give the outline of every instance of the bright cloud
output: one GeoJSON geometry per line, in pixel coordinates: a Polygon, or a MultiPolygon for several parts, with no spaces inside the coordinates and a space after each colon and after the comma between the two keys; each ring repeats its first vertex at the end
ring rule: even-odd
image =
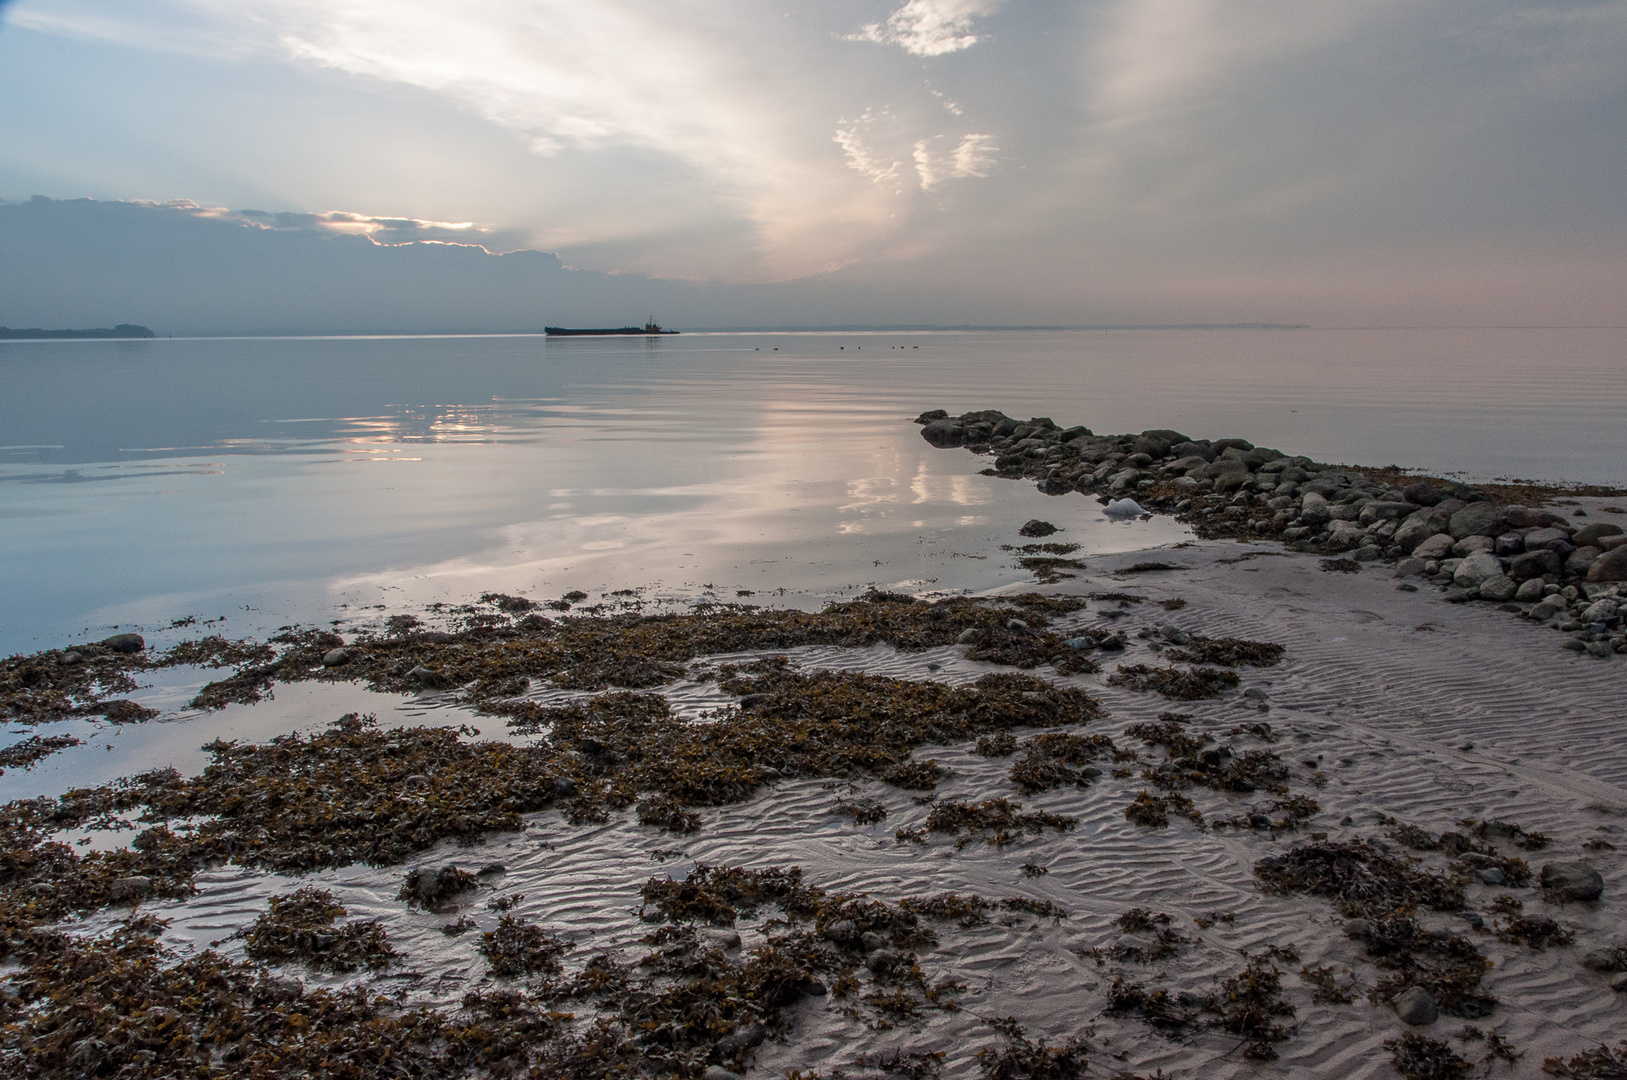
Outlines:
{"type": "Polygon", "coordinates": [[[850,36],[850,40],[896,45],[915,56],[932,57],[968,49],[979,41],[979,36],[972,32],[975,18],[991,14],[999,5],[999,0],[910,0],[891,14],[885,22],[869,24],[850,36]]]}

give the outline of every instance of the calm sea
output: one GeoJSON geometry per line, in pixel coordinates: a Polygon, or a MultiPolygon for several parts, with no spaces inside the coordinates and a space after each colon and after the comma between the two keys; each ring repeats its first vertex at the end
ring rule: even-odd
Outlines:
{"type": "Polygon", "coordinates": [[[250,634],[296,621],[361,620],[492,590],[549,598],[577,588],[593,597],[632,588],[649,604],[711,598],[812,606],[872,585],[920,590],[988,589],[1026,579],[998,549],[1027,517],[1047,517],[1089,553],[1171,542],[1183,533],[1170,521],[1110,523],[1083,497],[1046,498],[1029,485],[977,476],[985,461],[927,447],[909,419],[927,408],[996,408],[1114,432],[1169,426],[1199,437],[1236,436],[1325,460],[1401,465],[1471,475],[1627,483],[1627,330],[1452,330],[701,334],[665,338],[546,341],[538,336],[0,343],[0,653],[32,650],[129,626],[152,632],[182,618],[223,619],[226,634],[250,634]]]}

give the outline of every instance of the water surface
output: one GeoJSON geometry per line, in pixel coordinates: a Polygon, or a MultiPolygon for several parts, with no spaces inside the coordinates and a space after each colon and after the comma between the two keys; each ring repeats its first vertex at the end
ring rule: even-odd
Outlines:
{"type": "Polygon", "coordinates": [[[976,475],[987,461],[927,447],[909,419],[926,408],[997,408],[1112,432],[1171,426],[1198,437],[1240,436],[1319,459],[1615,483],[1626,477],[1627,333],[1619,330],[1313,331],[701,334],[655,339],[548,340],[532,337],[0,342],[0,652],[26,651],[133,625],[150,632],[177,618],[224,619],[227,633],[251,634],[296,621],[350,620],[496,590],[541,597],[642,588],[645,600],[737,599],[812,607],[870,585],[918,590],[992,589],[1027,577],[997,550],[1029,516],[1050,518],[1091,553],[1175,541],[1182,531],[1168,521],[1112,525],[1083,497],[1047,498],[1028,485],[976,475]]]}

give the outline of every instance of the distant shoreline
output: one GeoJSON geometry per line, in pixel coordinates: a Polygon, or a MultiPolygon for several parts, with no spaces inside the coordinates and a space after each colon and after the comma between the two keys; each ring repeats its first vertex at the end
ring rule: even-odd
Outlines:
{"type": "Polygon", "coordinates": [[[38,328],[18,329],[0,326],[0,340],[50,340],[73,339],[156,339],[156,333],[147,327],[133,324],[120,324],[111,328],[47,330],[38,328]]]}

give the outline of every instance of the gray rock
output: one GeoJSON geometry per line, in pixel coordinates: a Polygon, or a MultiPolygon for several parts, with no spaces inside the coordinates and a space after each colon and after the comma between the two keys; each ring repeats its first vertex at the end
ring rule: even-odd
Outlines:
{"type": "Polygon", "coordinates": [[[1577,530],[1572,538],[1572,542],[1579,547],[1595,544],[1604,537],[1622,535],[1624,531],[1622,526],[1611,523],[1602,522],[1587,525],[1577,530]]]}
{"type": "Polygon", "coordinates": [[[118,878],[110,883],[108,896],[111,903],[135,902],[148,896],[152,891],[152,883],[150,877],[137,875],[118,878]]]}
{"type": "Polygon", "coordinates": [[[956,421],[946,419],[932,422],[922,427],[922,437],[932,445],[941,448],[949,448],[963,445],[966,441],[966,430],[956,421]]]}
{"type": "Polygon", "coordinates": [[[1603,554],[1599,548],[1592,546],[1584,546],[1576,549],[1566,557],[1564,568],[1567,576],[1585,576],[1593,563],[1603,554]]]}
{"type": "Polygon", "coordinates": [[[101,644],[113,651],[122,654],[134,654],[143,651],[145,647],[145,641],[141,635],[134,633],[119,633],[102,640],[101,644]]]}
{"type": "Polygon", "coordinates": [[[1450,533],[1438,533],[1432,535],[1415,545],[1412,552],[1412,556],[1426,560],[1443,558],[1451,551],[1454,541],[1450,533]]]}
{"type": "Polygon", "coordinates": [[[1490,502],[1479,502],[1469,504],[1452,515],[1447,529],[1456,540],[1473,535],[1482,535],[1493,537],[1504,531],[1506,522],[1498,505],[1490,502]]]}
{"type": "Polygon", "coordinates": [[[1523,536],[1516,532],[1509,532],[1496,537],[1492,551],[1501,556],[1512,556],[1522,553],[1525,549],[1525,541],[1523,536]]]}
{"type": "Polygon", "coordinates": [[[1250,687],[1243,692],[1243,697],[1254,700],[1266,700],[1268,696],[1264,689],[1257,687],[1250,687]]]}
{"type": "Polygon", "coordinates": [[[730,930],[717,930],[707,932],[704,936],[705,940],[713,947],[724,950],[732,950],[741,946],[742,940],[738,932],[730,930]]]}
{"type": "Polygon", "coordinates": [[[1434,525],[1427,514],[1417,514],[1402,522],[1394,536],[1394,540],[1404,551],[1411,552],[1424,540],[1440,531],[1434,525]]]}
{"type": "Polygon", "coordinates": [[[1608,659],[1614,655],[1614,649],[1611,642],[1607,641],[1594,641],[1587,643],[1586,648],[1588,654],[1598,659],[1608,659]]]}
{"type": "Polygon", "coordinates": [[[84,662],[82,654],[76,651],[70,650],[60,655],[60,663],[67,665],[75,665],[84,662]]]}
{"type": "Polygon", "coordinates": [[[418,636],[418,640],[425,642],[439,644],[448,644],[456,641],[456,636],[450,633],[443,631],[428,631],[418,636]]]}
{"type": "Polygon", "coordinates": [[[1584,861],[1547,863],[1542,868],[1540,878],[1543,889],[1562,901],[1588,901],[1598,899],[1603,892],[1603,878],[1597,870],[1584,861]]]}
{"type": "Polygon", "coordinates": [[[415,666],[407,672],[405,677],[411,681],[419,683],[435,679],[435,672],[431,669],[421,664],[415,666]]]}
{"type": "Polygon", "coordinates": [[[1539,548],[1545,548],[1555,544],[1572,542],[1569,533],[1562,529],[1555,527],[1545,527],[1531,530],[1524,534],[1523,541],[1527,550],[1535,550],[1539,548]]]}
{"type": "Polygon", "coordinates": [[[1479,871],[1478,876],[1484,885],[1495,887],[1506,885],[1506,878],[1501,869],[1494,867],[1489,867],[1479,871]]]}
{"type": "Polygon", "coordinates": [[[828,925],[824,933],[826,939],[834,942],[843,943],[858,939],[858,932],[856,924],[853,920],[843,919],[834,922],[828,925]]]}
{"type": "Polygon", "coordinates": [[[1479,591],[1481,598],[1496,602],[1507,602],[1513,599],[1517,593],[1519,587],[1510,577],[1500,573],[1481,582],[1479,591]]]}
{"type": "Polygon", "coordinates": [[[740,1051],[761,1045],[766,1036],[766,1029],[760,1024],[744,1024],[717,1041],[716,1048],[723,1056],[732,1056],[740,1051]]]}
{"type": "Polygon", "coordinates": [[[322,658],[322,665],[329,668],[343,665],[350,660],[350,655],[344,648],[335,648],[326,652],[322,658]]]}
{"type": "Polygon", "coordinates": [[[1606,596],[1595,601],[1586,608],[1581,615],[1581,621],[1585,623],[1600,621],[1607,621],[1619,614],[1619,601],[1615,598],[1606,596]]]}
{"type": "Polygon", "coordinates": [[[896,950],[884,948],[872,952],[865,961],[866,965],[873,973],[882,974],[890,971],[899,966],[903,961],[903,957],[896,950]]]}
{"type": "Polygon", "coordinates": [[[1455,542],[1452,549],[1454,556],[1465,557],[1478,552],[1495,552],[1495,541],[1491,537],[1476,535],[1455,542]]]}
{"type": "Polygon", "coordinates": [[[1399,521],[1412,513],[1415,508],[1406,502],[1390,502],[1377,500],[1363,504],[1357,522],[1365,527],[1379,521],[1399,521]]]}
{"type": "Polygon", "coordinates": [[[1539,577],[1526,580],[1519,585],[1515,595],[1515,601],[1523,603],[1536,603],[1542,599],[1546,583],[1539,577]]]}
{"type": "Polygon", "coordinates": [[[1622,972],[1614,975],[1609,979],[1608,984],[1610,989],[1617,992],[1627,992],[1627,972],[1622,972]]]}
{"type": "Polygon", "coordinates": [[[1556,552],[1546,549],[1530,550],[1513,558],[1510,563],[1509,574],[1516,582],[1542,578],[1546,575],[1557,575],[1561,569],[1562,561],[1556,552]]]}
{"type": "Polygon", "coordinates": [[[1407,558],[1398,561],[1395,567],[1396,576],[1401,577],[1419,576],[1423,574],[1427,561],[1419,558],[1407,558]]]}
{"type": "Polygon", "coordinates": [[[1627,546],[1627,535],[1601,537],[1596,541],[1596,545],[1606,552],[1616,550],[1618,547],[1627,546]]]}
{"type": "Polygon", "coordinates": [[[956,644],[975,644],[979,638],[979,632],[977,628],[973,627],[968,627],[959,634],[956,639],[956,644]]]}
{"type": "Polygon", "coordinates": [[[1403,991],[1393,999],[1392,1004],[1399,1019],[1412,1026],[1427,1026],[1435,1023],[1438,1017],[1438,1007],[1432,996],[1421,987],[1413,986],[1403,991]]]}
{"type": "Polygon", "coordinates": [[[1057,527],[1050,523],[1039,519],[1031,519],[1019,529],[1019,534],[1025,537],[1032,537],[1036,538],[1048,536],[1060,531],[1057,527]]]}
{"type": "Polygon", "coordinates": [[[860,938],[863,947],[867,952],[884,948],[888,942],[888,937],[872,931],[863,933],[860,938]]]}
{"type": "Polygon", "coordinates": [[[1602,554],[1592,562],[1587,573],[1587,580],[1591,582],[1614,582],[1627,581],[1627,546],[1621,546],[1602,554]]]}
{"type": "Polygon", "coordinates": [[[1498,558],[1488,552],[1481,551],[1464,558],[1454,572],[1454,582],[1460,587],[1468,589],[1476,589],[1492,577],[1502,576],[1503,570],[1498,558]]]}
{"type": "Polygon", "coordinates": [[[742,1080],[739,1074],[717,1065],[711,1065],[706,1068],[703,1074],[703,1080],[742,1080]]]}
{"type": "Polygon", "coordinates": [[[1300,516],[1307,525],[1323,525],[1331,519],[1331,508],[1325,497],[1314,492],[1309,492],[1304,496],[1300,516]]]}
{"type": "Polygon", "coordinates": [[[1442,499],[1441,493],[1429,484],[1420,481],[1407,485],[1403,490],[1402,494],[1407,501],[1421,506],[1430,507],[1439,503],[1442,499]]]}

